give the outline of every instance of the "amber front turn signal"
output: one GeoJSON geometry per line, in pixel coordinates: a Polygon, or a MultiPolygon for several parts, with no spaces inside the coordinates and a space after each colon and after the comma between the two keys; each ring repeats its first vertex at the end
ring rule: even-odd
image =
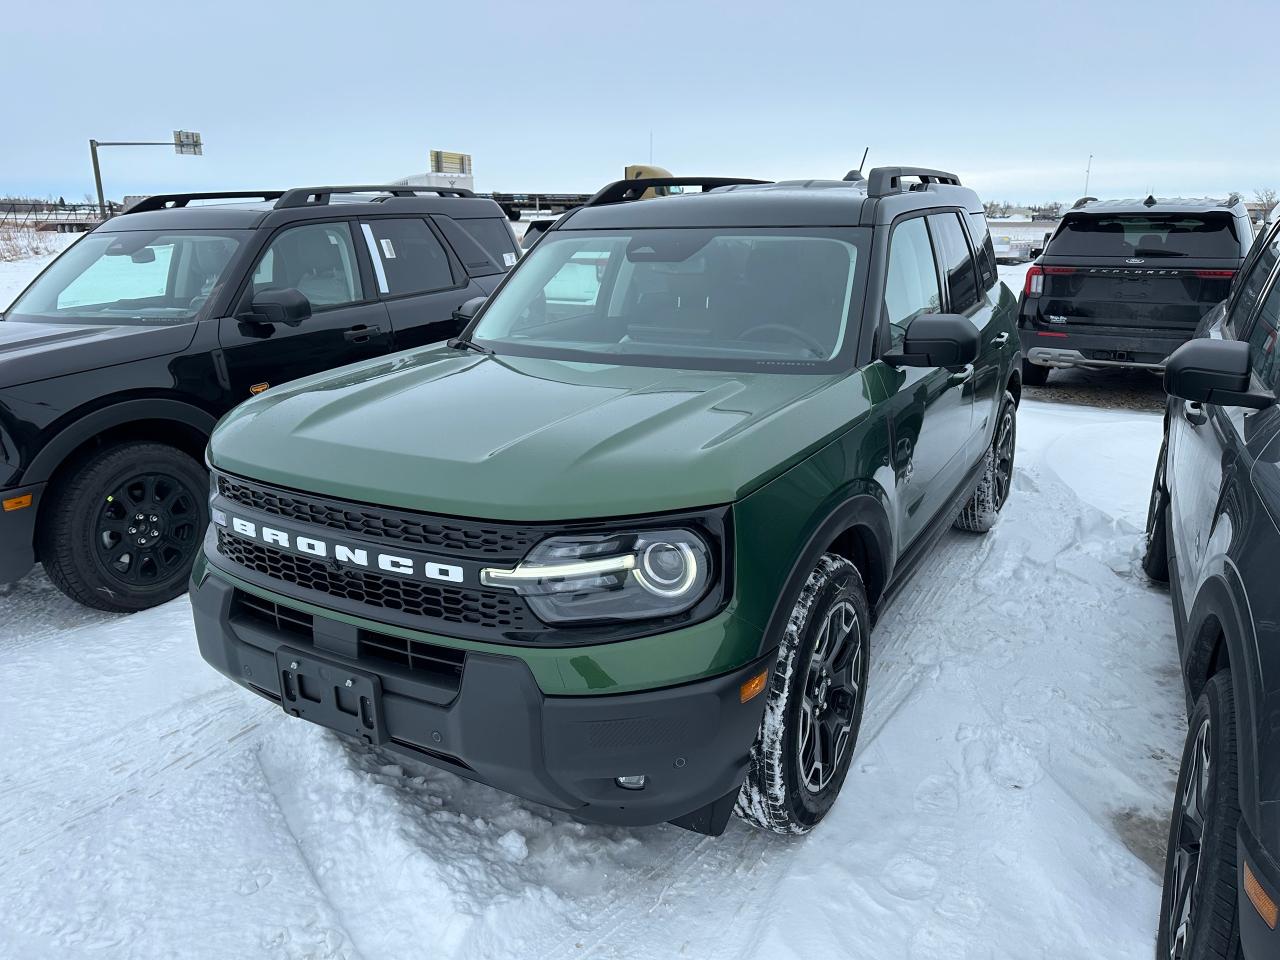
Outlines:
{"type": "Polygon", "coordinates": [[[2,500],[2,504],[4,512],[10,512],[30,507],[33,502],[33,495],[29,493],[2,500]]]}
{"type": "Polygon", "coordinates": [[[1270,929],[1275,930],[1280,916],[1280,909],[1275,902],[1262,887],[1249,866],[1247,861],[1243,865],[1244,889],[1249,899],[1259,914],[1270,929]]]}
{"type": "Polygon", "coordinates": [[[766,670],[753,677],[741,685],[740,690],[740,703],[746,703],[763,691],[768,677],[768,671],[766,670]]]}

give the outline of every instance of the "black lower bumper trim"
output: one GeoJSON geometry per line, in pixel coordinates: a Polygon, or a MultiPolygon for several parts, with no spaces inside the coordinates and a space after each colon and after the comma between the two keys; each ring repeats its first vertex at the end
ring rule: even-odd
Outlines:
{"type": "Polygon", "coordinates": [[[326,644],[326,618],[316,616],[312,646],[294,629],[276,629],[264,622],[235,616],[235,587],[213,573],[190,589],[200,653],[213,667],[254,692],[280,702],[280,683],[276,657],[280,647],[295,648],[376,677],[380,685],[380,722],[386,729],[382,747],[539,803],[568,811],[585,820],[635,826],[670,821],[705,832],[723,830],[732,798],[740,786],[763,711],[764,697],[741,704],[740,685],[769,664],[773,654],[720,677],[658,690],[605,696],[546,696],[523,660],[513,656],[467,652],[459,684],[452,688],[385,661],[339,652],[326,644]],[[630,790],[617,785],[616,777],[645,775],[644,789],[630,790]]]}
{"type": "Polygon", "coordinates": [[[0,509],[0,584],[13,582],[24,576],[36,563],[34,544],[37,515],[41,496],[46,488],[45,483],[22,487],[0,490],[0,500],[12,500],[31,495],[31,505],[11,510],[0,509]]]}

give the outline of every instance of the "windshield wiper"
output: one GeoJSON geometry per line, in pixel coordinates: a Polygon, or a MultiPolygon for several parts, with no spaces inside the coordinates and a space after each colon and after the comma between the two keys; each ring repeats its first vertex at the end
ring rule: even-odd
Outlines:
{"type": "Polygon", "coordinates": [[[470,350],[488,356],[494,356],[496,351],[478,344],[471,340],[460,337],[447,340],[447,346],[454,349],[465,350],[470,350]]]}

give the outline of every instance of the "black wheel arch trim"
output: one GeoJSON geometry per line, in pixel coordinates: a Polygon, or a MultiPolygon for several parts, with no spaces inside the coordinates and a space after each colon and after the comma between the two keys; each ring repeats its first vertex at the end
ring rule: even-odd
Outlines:
{"type": "Polygon", "coordinates": [[[21,485],[47,482],[71,454],[83,444],[104,431],[134,422],[150,420],[164,420],[173,421],[197,430],[207,438],[217,423],[217,418],[210,413],[189,403],[165,398],[143,398],[118,402],[98,409],[75,420],[51,438],[33,459],[20,478],[21,485]]]}
{"type": "MultiPolygon", "coordinates": [[[[1243,587],[1229,565],[1224,572],[1211,576],[1201,586],[1183,628],[1185,641],[1182,662],[1189,711],[1215,672],[1220,644],[1226,649],[1235,702],[1239,777],[1239,796],[1243,822],[1257,835],[1266,835],[1264,825],[1260,824],[1262,802],[1269,798],[1261,797],[1257,734],[1257,711],[1260,680],[1255,674],[1257,657],[1246,605],[1241,604],[1243,587]]],[[[1176,591],[1175,571],[1171,570],[1171,583],[1176,591]]]]}
{"type": "MultiPolygon", "coordinates": [[[[778,645],[795,599],[820,558],[841,535],[855,528],[866,529],[877,549],[866,558],[873,567],[871,571],[860,571],[866,580],[868,573],[883,589],[892,580],[893,534],[885,504],[870,487],[862,489],[838,503],[814,529],[793,562],[762,633],[760,650],[762,654],[778,645]]],[[[868,600],[874,622],[877,603],[872,598],[872,582],[867,582],[868,600]]]]}

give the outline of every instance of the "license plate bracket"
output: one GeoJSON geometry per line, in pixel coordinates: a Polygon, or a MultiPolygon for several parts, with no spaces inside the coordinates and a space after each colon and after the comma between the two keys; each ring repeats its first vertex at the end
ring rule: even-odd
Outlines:
{"type": "Polygon", "coordinates": [[[380,678],[290,647],[280,647],[275,654],[283,709],[292,716],[301,718],[374,745],[383,744],[387,738],[382,711],[380,678]]]}

